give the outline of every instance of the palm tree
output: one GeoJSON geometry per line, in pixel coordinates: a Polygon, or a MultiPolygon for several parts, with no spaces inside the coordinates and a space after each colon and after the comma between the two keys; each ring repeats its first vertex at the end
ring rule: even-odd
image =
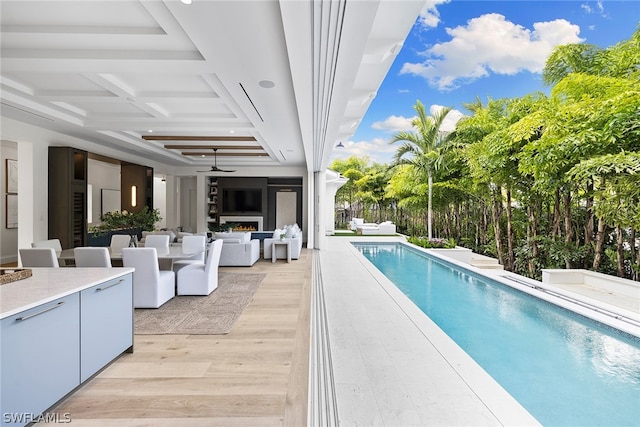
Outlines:
{"type": "Polygon", "coordinates": [[[418,99],[413,109],[417,112],[417,116],[411,123],[418,132],[402,131],[393,136],[391,143],[404,142],[395,153],[392,166],[407,164],[426,174],[428,182],[428,211],[427,215],[428,229],[428,238],[432,239],[433,235],[432,228],[432,199],[433,173],[442,166],[443,156],[443,149],[448,142],[452,140],[451,133],[442,131],[441,126],[451,108],[444,108],[432,116],[428,116],[422,103],[418,99]]]}

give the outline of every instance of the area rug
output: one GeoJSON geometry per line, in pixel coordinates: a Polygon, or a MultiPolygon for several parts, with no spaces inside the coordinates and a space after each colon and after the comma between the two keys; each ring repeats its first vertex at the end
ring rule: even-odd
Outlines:
{"type": "Polygon", "coordinates": [[[243,311],[250,302],[266,274],[248,273],[229,273],[219,272],[218,288],[207,296],[177,296],[172,299],[157,309],[134,309],[134,333],[142,335],[157,334],[200,334],[221,335],[229,333],[243,311]]]}

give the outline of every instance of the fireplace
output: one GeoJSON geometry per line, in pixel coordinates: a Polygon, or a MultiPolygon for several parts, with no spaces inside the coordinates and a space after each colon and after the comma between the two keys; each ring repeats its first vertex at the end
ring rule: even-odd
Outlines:
{"type": "Polygon", "coordinates": [[[234,224],[234,231],[263,231],[263,216],[220,216],[220,224],[230,223],[234,224]]]}

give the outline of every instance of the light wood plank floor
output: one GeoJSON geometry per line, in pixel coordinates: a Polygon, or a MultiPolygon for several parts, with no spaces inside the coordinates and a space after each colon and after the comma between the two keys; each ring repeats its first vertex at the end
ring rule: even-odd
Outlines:
{"type": "Polygon", "coordinates": [[[287,264],[283,259],[274,264],[261,259],[251,268],[220,267],[221,271],[262,272],[267,274],[251,302],[228,335],[137,335],[134,339],[134,353],[123,355],[52,410],[60,414],[69,413],[74,426],[182,426],[187,425],[210,426],[306,426],[307,404],[310,302],[312,250],[303,249],[300,259],[287,264]]]}

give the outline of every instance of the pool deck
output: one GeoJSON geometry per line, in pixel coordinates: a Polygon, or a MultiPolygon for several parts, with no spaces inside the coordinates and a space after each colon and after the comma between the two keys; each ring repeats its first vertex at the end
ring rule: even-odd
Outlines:
{"type": "MultiPolygon", "coordinates": [[[[483,370],[374,267],[351,245],[350,241],[403,241],[402,237],[328,238],[327,250],[317,251],[322,273],[322,285],[327,317],[330,351],[337,412],[341,426],[410,426],[443,425],[450,426],[539,425],[538,421],[532,416],[483,370]]],[[[616,306],[615,297],[607,294],[607,303],[616,306]]],[[[574,288],[574,293],[580,293],[580,288],[574,288]]],[[[593,297],[593,290],[585,290],[593,297]]]]}

